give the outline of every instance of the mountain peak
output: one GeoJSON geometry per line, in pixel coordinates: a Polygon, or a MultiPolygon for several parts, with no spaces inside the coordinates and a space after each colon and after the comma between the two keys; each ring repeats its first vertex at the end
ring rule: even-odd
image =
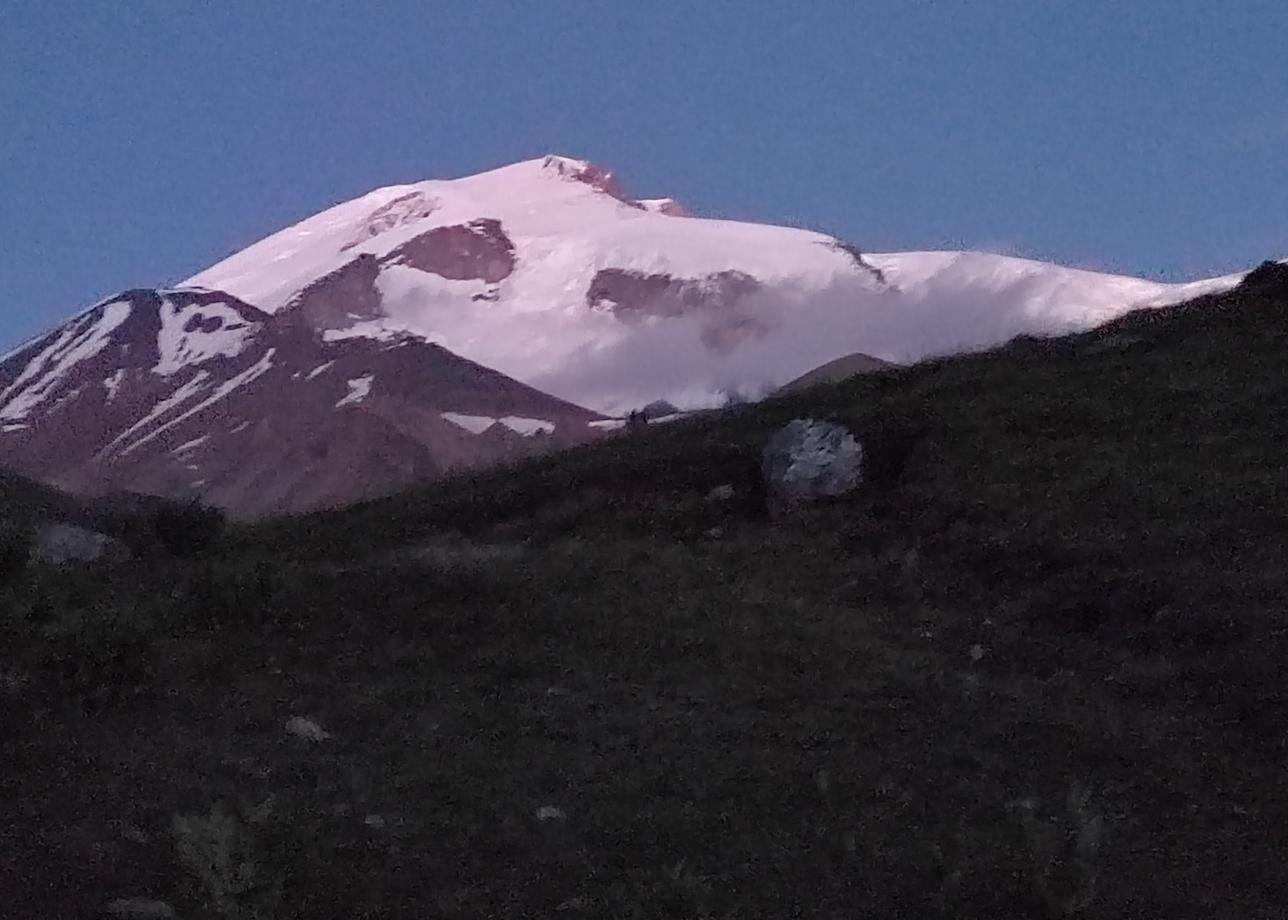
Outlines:
{"type": "Polygon", "coordinates": [[[544,157],[541,161],[543,171],[582,183],[622,201],[630,201],[623,192],[615,175],[610,171],[587,160],[551,154],[544,157]]]}
{"type": "Polygon", "coordinates": [[[406,335],[354,336],[332,341],[315,333],[296,308],[268,315],[222,291],[188,289],[134,289],[100,303],[0,361],[0,464],[75,490],[96,492],[126,489],[176,497],[198,494],[240,517],[312,508],[378,494],[449,470],[484,465],[598,437],[596,414],[546,394],[422,339],[406,335]]]}
{"type": "Polygon", "coordinates": [[[826,234],[788,227],[688,216],[671,198],[631,199],[608,169],[587,160],[551,154],[464,177],[382,187],[287,227],[168,290],[137,289],[105,301],[0,359],[0,462],[73,488],[145,487],[169,495],[191,489],[241,515],[310,507],[352,499],[425,477],[600,436],[628,410],[661,399],[685,411],[723,404],[730,395],[754,399],[812,371],[814,379],[992,345],[1014,336],[1088,329],[1136,306],[1159,305],[1231,288],[1242,275],[1172,286],[977,252],[870,253],[826,234]]]}
{"type": "MultiPolygon", "coordinates": [[[[828,235],[797,228],[689,216],[672,198],[629,198],[610,170],[587,159],[552,153],[474,174],[383,188],[329,209],[252,245],[185,282],[224,292],[269,313],[286,312],[323,337],[384,337],[398,330],[435,343],[560,398],[612,415],[661,397],[687,409],[717,404],[730,392],[768,392],[833,359],[856,352],[899,361],[990,344],[1027,330],[1058,330],[1103,321],[1135,305],[1175,301],[1199,292],[1199,288],[1082,272],[999,256],[953,252],[873,254],[828,235]]],[[[1239,277],[1208,281],[1202,290],[1229,288],[1239,277]]]]}

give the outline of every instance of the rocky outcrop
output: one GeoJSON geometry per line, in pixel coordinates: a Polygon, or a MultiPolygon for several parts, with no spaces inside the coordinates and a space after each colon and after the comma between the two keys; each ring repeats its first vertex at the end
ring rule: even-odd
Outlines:
{"type": "Polygon", "coordinates": [[[794,419],[774,434],[767,443],[762,456],[762,472],[770,513],[775,516],[801,508],[820,500],[843,495],[858,487],[862,480],[863,449],[853,435],[842,426],[814,419],[794,419]]]}
{"type": "Polygon", "coordinates": [[[438,200],[422,191],[413,191],[399,196],[372,212],[358,232],[350,242],[341,247],[341,251],[346,251],[397,227],[428,217],[441,206],[438,200]]]}
{"type": "Polygon", "coordinates": [[[543,168],[558,175],[587,185],[631,207],[643,209],[643,205],[629,198],[612,172],[593,163],[556,155],[548,155],[542,161],[543,168]]]}
{"type": "Polygon", "coordinates": [[[730,311],[742,299],[760,289],[760,283],[750,275],[735,271],[724,271],[693,279],[678,278],[665,274],[647,274],[625,269],[610,268],[597,271],[587,291],[585,300],[590,308],[607,310],[620,319],[628,321],[646,316],[675,317],[698,311],[730,311]]]}
{"type": "Polygon", "coordinates": [[[387,314],[377,282],[384,267],[403,265],[451,280],[475,280],[494,285],[510,275],[516,265],[514,245],[495,219],[479,219],[462,224],[434,228],[412,238],[381,257],[368,253],[359,254],[341,267],[309,284],[278,315],[282,322],[303,326],[316,332],[347,329],[358,323],[385,318],[387,314]]]}
{"type": "Polygon", "coordinates": [[[347,328],[357,322],[379,318],[384,315],[381,297],[375,285],[380,271],[380,262],[374,255],[362,254],[339,269],[317,280],[304,289],[280,315],[288,320],[298,320],[312,330],[319,331],[347,328]]]}
{"type": "Polygon", "coordinates": [[[765,336],[770,330],[763,320],[739,311],[738,306],[746,298],[761,290],[762,284],[750,275],[736,271],[724,271],[693,279],[678,278],[665,274],[647,274],[629,270],[612,268],[597,271],[587,291],[586,302],[592,309],[609,311],[622,322],[635,323],[647,317],[674,318],[692,315],[701,319],[699,339],[710,351],[724,354],[744,343],[765,336]]]}
{"type": "Polygon", "coordinates": [[[875,281],[883,286],[887,284],[887,280],[882,270],[868,262],[863,253],[858,247],[850,243],[838,239],[826,244],[829,248],[835,251],[844,253],[850,257],[855,266],[870,274],[875,281]]]}
{"type": "Polygon", "coordinates": [[[381,262],[385,265],[402,264],[452,280],[479,280],[489,283],[497,283],[510,275],[515,266],[514,245],[503,230],[500,222],[493,219],[478,219],[465,224],[434,228],[393,249],[381,262]]]}

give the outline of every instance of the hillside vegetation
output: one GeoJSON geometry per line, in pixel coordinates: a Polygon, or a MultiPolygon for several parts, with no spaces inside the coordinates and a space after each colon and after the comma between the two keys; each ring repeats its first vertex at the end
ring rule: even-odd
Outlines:
{"type": "Polygon", "coordinates": [[[1280,917],[1288,900],[1288,722],[1282,665],[1288,650],[1288,278],[1267,266],[1233,292],[1165,311],[1133,314],[1099,331],[886,371],[353,507],[229,532],[215,548],[190,559],[150,553],[122,565],[15,576],[4,589],[0,713],[6,780],[0,803],[0,915],[91,918],[116,899],[161,899],[180,917],[1280,917]],[[847,424],[866,446],[869,480],[856,494],[786,520],[769,520],[757,484],[758,450],[775,427],[803,414],[847,424]]]}

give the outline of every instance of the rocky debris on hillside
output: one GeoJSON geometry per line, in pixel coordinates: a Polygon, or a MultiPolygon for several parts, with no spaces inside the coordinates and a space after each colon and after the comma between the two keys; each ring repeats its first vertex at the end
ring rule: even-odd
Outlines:
{"type": "Polygon", "coordinates": [[[842,426],[810,418],[799,418],[788,423],[769,439],[762,456],[762,470],[770,514],[776,516],[824,498],[842,495],[856,488],[862,480],[863,449],[853,435],[842,426]]]}
{"type": "Polygon", "coordinates": [[[733,485],[726,483],[715,487],[706,495],[706,501],[710,503],[723,502],[727,502],[733,499],[736,493],[733,485]]]}
{"type": "Polygon", "coordinates": [[[566,819],[566,814],[560,807],[549,805],[543,805],[536,810],[536,817],[540,822],[555,821],[561,821],[566,819]]]}
{"type": "Polygon", "coordinates": [[[1142,344],[1147,341],[1143,336],[1121,333],[1112,333],[1094,338],[1083,350],[1084,354],[1092,355],[1110,352],[1122,352],[1142,344]]]}
{"type": "Polygon", "coordinates": [[[299,716],[294,716],[286,722],[285,729],[290,734],[311,742],[321,742],[329,739],[332,735],[313,720],[299,716]]]}
{"type": "Polygon", "coordinates": [[[90,562],[128,557],[128,551],[122,543],[114,538],[90,529],[61,522],[52,522],[41,525],[36,531],[32,542],[31,561],[53,565],[63,565],[73,562],[90,562]]]}
{"type": "Polygon", "coordinates": [[[107,906],[107,915],[116,918],[129,918],[129,920],[163,920],[177,916],[173,908],[168,903],[159,900],[144,898],[115,899],[107,906]]]}
{"type": "Polygon", "coordinates": [[[513,565],[524,556],[524,547],[518,544],[492,543],[476,543],[458,536],[441,536],[421,545],[410,548],[400,554],[445,571],[481,571],[496,566],[513,565]]]}

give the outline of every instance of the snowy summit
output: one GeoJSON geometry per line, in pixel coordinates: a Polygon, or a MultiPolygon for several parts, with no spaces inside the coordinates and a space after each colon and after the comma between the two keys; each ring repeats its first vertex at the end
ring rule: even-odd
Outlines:
{"type": "Polygon", "coordinates": [[[1174,286],[976,252],[866,253],[842,240],[800,229],[694,217],[671,198],[637,200],[627,197],[611,172],[583,160],[551,155],[471,176],[381,188],[284,229],[188,279],[184,285],[226,291],[268,313],[299,306],[329,338],[411,333],[559,397],[610,414],[663,398],[682,408],[710,407],[732,393],[756,396],[854,351],[897,362],[990,345],[1021,333],[1061,332],[1094,325],[1137,306],[1163,304],[1230,287],[1240,276],[1174,286]]]}
{"type": "Polygon", "coordinates": [[[779,388],[944,353],[990,346],[1020,334],[1058,333],[1091,327],[1137,307],[1175,302],[1236,285],[1240,275],[1174,286],[977,252],[866,253],[844,240],[799,229],[696,217],[671,198],[631,199],[610,172],[583,160],[549,156],[468,177],[384,188],[329,209],[246,248],[172,289],[140,289],[110,297],[0,358],[0,464],[76,492],[137,491],[174,497],[199,496],[241,517],[305,510],[376,495],[444,474],[615,434],[629,411],[643,409],[654,421],[779,388]]]}

